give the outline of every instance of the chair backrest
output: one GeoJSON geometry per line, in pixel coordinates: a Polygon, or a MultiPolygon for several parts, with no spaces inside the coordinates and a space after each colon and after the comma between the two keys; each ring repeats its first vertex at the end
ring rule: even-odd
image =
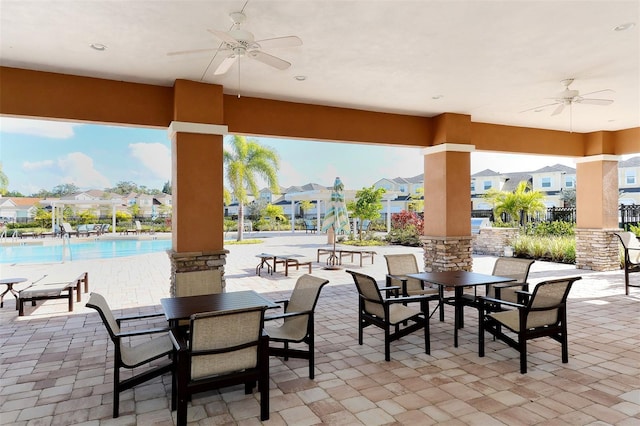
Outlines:
{"type": "MultiPolygon", "coordinates": [[[[410,254],[390,254],[384,255],[387,266],[387,273],[393,275],[404,276],[407,274],[419,273],[420,272],[416,258],[414,254],[408,253],[410,254]]],[[[407,291],[418,290],[422,290],[422,283],[418,280],[411,278],[407,278],[407,291]]],[[[401,283],[396,280],[391,280],[390,285],[401,285],[401,283]]]]}
{"type": "Polygon", "coordinates": [[[562,318],[560,315],[560,310],[565,308],[567,298],[573,283],[582,277],[569,277],[560,279],[550,280],[539,283],[535,288],[527,304],[526,309],[528,311],[526,328],[535,328],[548,325],[556,325],[562,318]]]}
{"type": "Polygon", "coordinates": [[[623,246],[627,252],[629,258],[629,262],[636,264],[640,264],[640,242],[636,236],[633,232],[617,232],[616,234],[619,238],[623,246]],[[633,250],[627,250],[631,248],[633,250]]]}
{"type": "MultiPolygon", "coordinates": [[[[322,288],[326,284],[330,281],[328,280],[307,274],[305,274],[299,277],[292,292],[286,308],[285,313],[292,312],[297,312],[314,311],[322,288]]],[[[290,323],[289,326],[294,327],[298,327],[302,330],[307,330],[309,315],[301,315],[287,318],[283,321],[290,323]]]]}
{"type": "Polygon", "coordinates": [[[346,272],[352,275],[360,298],[363,302],[363,308],[366,313],[372,314],[384,319],[385,317],[383,302],[384,300],[381,294],[375,279],[367,275],[353,271],[346,270],[346,272]]]}
{"type": "Polygon", "coordinates": [[[222,293],[223,290],[222,286],[221,269],[213,269],[209,270],[184,272],[177,272],[175,275],[175,295],[179,297],[201,295],[218,293],[222,293]]]}
{"type": "MultiPolygon", "coordinates": [[[[507,257],[499,257],[494,264],[492,275],[497,276],[512,278],[516,279],[515,283],[522,284],[526,283],[531,266],[536,261],[531,259],[523,259],[507,257]]],[[[487,287],[487,297],[495,297],[495,291],[492,284],[487,287]]],[[[514,296],[513,300],[504,297],[504,288],[501,296],[503,300],[509,300],[515,302],[517,301],[514,296]]]]}
{"type": "Polygon", "coordinates": [[[70,223],[65,222],[63,223],[62,224],[62,229],[63,229],[65,233],[73,233],[75,232],[70,224],[70,223]]]}
{"type": "Polygon", "coordinates": [[[90,298],[86,304],[87,307],[97,310],[114,344],[119,345],[120,341],[117,335],[120,333],[120,328],[109,306],[104,297],[100,294],[92,292],[90,298]]]}
{"type": "Polygon", "coordinates": [[[258,346],[263,327],[265,307],[260,307],[255,308],[203,313],[193,315],[190,320],[189,347],[189,355],[191,359],[191,379],[196,380],[209,377],[254,368],[258,365],[258,346]]]}
{"type": "Polygon", "coordinates": [[[135,221],[136,230],[140,231],[141,230],[142,230],[141,222],[138,220],[135,221]]]}

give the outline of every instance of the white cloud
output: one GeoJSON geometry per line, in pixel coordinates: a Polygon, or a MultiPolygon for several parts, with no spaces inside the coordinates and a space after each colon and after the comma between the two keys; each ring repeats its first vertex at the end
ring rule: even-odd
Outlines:
{"type": "Polygon", "coordinates": [[[63,157],[59,158],[57,164],[60,170],[61,175],[61,183],[72,183],[81,188],[96,188],[100,189],[111,186],[109,179],[95,169],[93,159],[85,154],[80,152],[72,152],[63,157]]]}
{"type": "Polygon", "coordinates": [[[134,143],[129,145],[129,149],[132,156],[140,161],[145,168],[146,168],[157,178],[167,181],[171,179],[171,153],[169,148],[165,145],[161,143],[134,143]]]}
{"type": "Polygon", "coordinates": [[[74,128],[82,125],[80,124],[65,122],[25,119],[6,117],[0,117],[0,132],[23,134],[44,137],[59,139],[67,139],[71,138],[75,135],[74,128]]]}
{"type": "Polygon", "coordinates": [[[42,160],[44,161],[33,162],[25,161],[22,165],[22,169],[27,172],[36,171],[44,169],[50,169],[55,164],[53,160],[42,160]]]}

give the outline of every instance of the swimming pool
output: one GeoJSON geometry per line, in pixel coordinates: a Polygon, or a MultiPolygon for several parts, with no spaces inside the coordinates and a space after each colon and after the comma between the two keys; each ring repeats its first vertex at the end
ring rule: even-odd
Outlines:
{"type": "MultiPolygon", "coordinates": [[[[72,240],[64,249],[70,248],[70,257],[67,250],[65,261],[69,261],[110,258],[136,255],[164,251],[170,249],[172,245],[171,239],[142,240],[111,240],[77,241],[72,240]]],[[[0,264],[29,263],[40,263],[61,262],[63,258],[63,246],[58,242],[54,244],[35,244],[17,245],[0,247],[0,264]]]]}

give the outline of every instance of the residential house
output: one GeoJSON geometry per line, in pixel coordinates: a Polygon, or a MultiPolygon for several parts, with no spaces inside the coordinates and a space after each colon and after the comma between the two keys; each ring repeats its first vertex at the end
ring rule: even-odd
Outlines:
{"type": "Polygon", "coordinates": [[[39,205],[40,198],[24,197],[0,197],[0,223],[28,222],[28,221],[32,220],[39,205]]]}
{"type": "Polygon", "coordinates": [[[563,192],[567,190],[575,190],[576,186],[576,170],[571,167],[559,164],[551,166],[547,166],[530,173],[532,177],[532,189],[539,191],[545,194],[545,198],[544,202],[547,207],[565,207],[563,192]]]}
{"type": "Polygon", "coordinates": [[[640,205],[640,156],[630,158],[627,160],[619,162],[618,166],[619,180],[620,204],[627,204],[625,205],[635,204],[640,205]]]}

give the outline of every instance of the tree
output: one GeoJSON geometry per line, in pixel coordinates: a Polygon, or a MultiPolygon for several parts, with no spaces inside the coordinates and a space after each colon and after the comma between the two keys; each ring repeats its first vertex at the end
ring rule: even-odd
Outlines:
{"type": "Polygon", "coordinates": [[[269,203],[265,207],[262,212],[262,218],[269,218],[270,224],[272,227],[275,223],[277,229],[279,230],[279,222],[284,222],[286,219],[283,208],[281,206],[277,206],[269,203]]]}
{"type": "Polygon", "coordinates": [[[409,211],[420,212],[424,212],[424,189],[425,188],[421,187],[416,189],[416,193],[409,196],[410,201],[408,203],[408,207],[409,211]]]}
{"type": "Polygon", "coordinates": [[[272,149],[262,145],[255,140],[236,135],[232,137],[229,143],[231,150],[225,149],[223,155],[227,178],[231,192],[238,201],[238,241],[243,240],[244,220],[244,206],[248,201],[249,194],[255,197],[258,192],[257,177],[264,179],[274,194],[279,192],[277,177],[277,172],[279,168],[279,159],[277,153],[272,149]]]}
{"type": "Polygon", "coordinates": [[[50,227],[51,227],[52,213],[43,208],[38,206],[35,211],[34,218],[36,221],[40,221],[41,227],[45,228],[50,227]]]}
{"type": "Polygon", "coordinates": [[[141,193],[140,189],[136,183],[129,181],[121,181],[116,183],[116,186],[112,188],[106,188],[105,191],[110,192],[116,193],[122,195],[126,195],[132,193],[141,193]]]}
{"type": "Polygon", "coordinates": [[[161,192],[167,194],[172,194],[172,186],[170,181],[166,181],[161,191],[161,192]]]}
{"type": "Polygon", "coordinates": [[[64,183],[66,184],[61,184],[54,187],[51,192],[51,196],[56,197],[60,197],[76,193],[79,191],[79,187],[72,183],[64,183]]]}
{"type": "Polygon", "coordinates": [[[8,190],[9,180],[6,174],[3,172],[2,167],[2,163],[0,163],[0,196],[6,194],[8,190]]]}
{"type": "Polygon", "coordinates": [[[384,188],[376,188],[373,186],[361,189],[356,192],[356,200],[348,203],[347,207],[353,217],[359,218],[358,232],[360,241],[362,239],[362,227],[365,220],[373,221],[380,217],[380,211],[383,207],[381,202],[383,194],[386,192],[384,188]]]}
{"type": "Polygon", "coordinates": [[[312,209],[313,205],[313,204],[311,201],[307,200],[302,200],[299,202],[300,210],[301,210],[300,213],[303,218],[304,218],[305,213],[312,209]]]}
{"type": "Polygon", "coordinates": [[[544,212],[546,208],[543,202],[545,197],[542,192],[535,190],[531,190],[530,185],[525,181],[521,181],[514,192],[494,190],[496,189],[488,190],[484,197],[494,205],[494,214],[497,219],[503,213],[508,214],[511,218],[513,223],[523,225],[534,212],[544,212]]]}
{"type": "Polygon", "coordinates": [[[567,189],[562,191],[560,199],[563,201],[564,207],[576,207],[576,189],[567,189]]]}

